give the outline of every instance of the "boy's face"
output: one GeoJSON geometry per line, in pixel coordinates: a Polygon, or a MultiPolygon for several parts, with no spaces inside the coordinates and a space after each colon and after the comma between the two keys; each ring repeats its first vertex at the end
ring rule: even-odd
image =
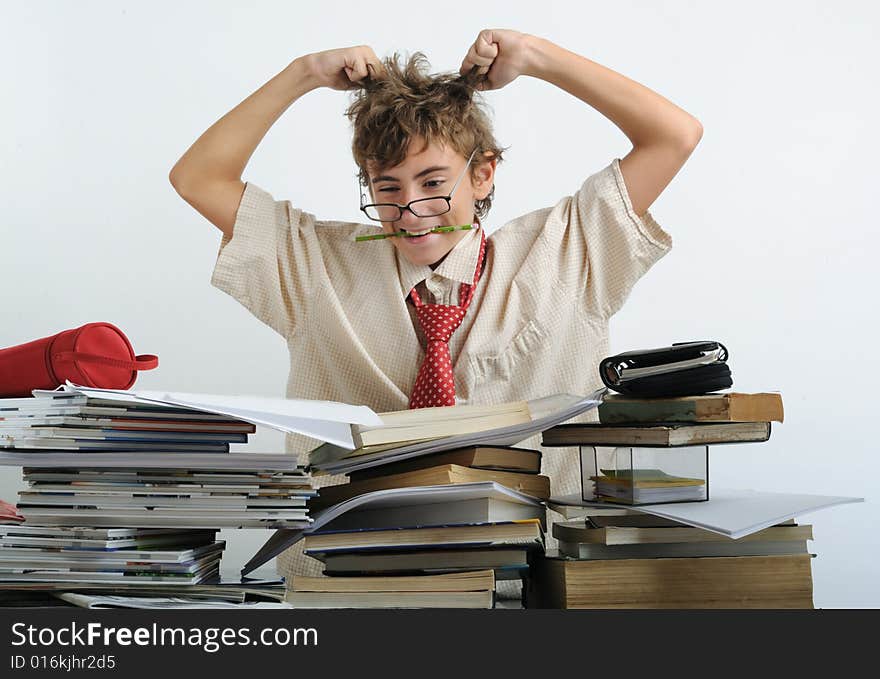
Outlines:
{"type": "MultiPolygon", "coordinates": [[[[392,168],[378,168],[368,164],[368,173],[373,202],[405,205],[414,200],[436,196],[447,196],[465,169],[468,159],[450,148],[433,143],[425,146],[422,139],[416,138],[409,144],[409,151],[404,161],[392,168]]],[[[471,167],[467,169],[453,192],[450,211],[433,217],[417,217],[409,210],[404,210],[400,220],[393,222],[382,222],[383,231],[389,233],[400,231],[411,233],[426,232],[439,226],[459,226],[475,223],[474,206],[475,201],[486,197],[492,188],[495,161],[488,161],[476,166],[472,177],[471,167]]],[[[390,239],[403,256],[416,265],[436,266],[469,231],[459,230],[445,233],[431,233],[413,238],[400,236],[390,239]]],[[[479,159],[475,156],[471,163],[473,167],[479,159]]]]}

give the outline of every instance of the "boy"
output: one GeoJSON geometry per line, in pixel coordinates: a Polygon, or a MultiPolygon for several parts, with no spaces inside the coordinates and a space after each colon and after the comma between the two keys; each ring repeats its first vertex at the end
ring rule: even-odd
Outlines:
{"type": "MultiPolygon", "coordinates": [[[[690,155],[703,134],[696,119],[649,89],[541,38],[507,30],[483,30],[466,54],[458,76],[427,76],[418,55],[401,67],[394,58],[382,64],[368,46],[340,49],[300,57],[205,132],[174,166],[169,179],[181,196],[224,233],[212,281],[287,339],[292,361],[286,396],[365,404],[377,411],[467,403],[493,403],[534,398],[560,392],[587,394],[600,386],[596,365],[608,352],[608,318],[621,307],[634,283],[672,246],[670,238],[646,211],[690,155]],[[574,195],[503,225],[488,239],[480,225],[491,207],[494,173],[503,153],[473,92],[503,87],[521,74],[543,79],[571,93],[611,119],[634,144],[631,153],[588,178],[574,195]],[[373,225],[323,221],[241,179],[247,160],[272,124],[297,98],[318,87],[360,90],[348,112],[354,127],[353,153],[360,170],[362,212],[373,225]],[[354,242],[357,236],[375,234],[377,224],[388,237],[380,241],[354,242]],[[433,232],[435,228],[472,225],[478,228],[433,232]]],[[[551,477],[554,494],[579,492],[575,450],[552,449],[545,454],[543,472],[551,477]]],[[[309,438],[290,436],[287,452],[302,453],[315,445],[309,438]]],[[[297,558],[296,571],[308,572],[310,560],[297,558]]],[[[539,435],[520,445],[538,448],[539,435]]]]}

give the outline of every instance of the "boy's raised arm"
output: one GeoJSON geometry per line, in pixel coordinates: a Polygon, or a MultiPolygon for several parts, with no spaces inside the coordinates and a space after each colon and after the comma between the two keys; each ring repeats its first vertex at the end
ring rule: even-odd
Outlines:
{"type": "Polygon", "coordinates": [[[252,154],[270,128],[292,103],[308,92],[322,86],[343,90],[353,87],[354,83],[373,73],[381,72],[383,66],[370,47],[360,46],[326,51],[299,57],[205,131],[177,162],[170,172],[169,180],[180,196],[227,236],[231,238],[236,215],[245,187],[241,177],[252,154]]]}
{"type": "Polygon", "coordinates": [[[643,215],[680,169],[694,149],[702,136],[702,126],[696,118],[650,89],[620,74],[544,39],[510,30],[483,30],[470,48],[461,66],[463,73],[476,66],[486,77],[483,89],[496,89],[502,87],[520,75],[536,77],[556,85],[593,107],[620,128],[633,144],[633,150],[621,160],[620,166],[633,207],[639,216],[643,215]]]}

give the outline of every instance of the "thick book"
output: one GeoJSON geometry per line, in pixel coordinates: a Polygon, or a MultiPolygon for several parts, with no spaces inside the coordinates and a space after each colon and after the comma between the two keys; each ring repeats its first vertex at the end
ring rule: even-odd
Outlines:
{"type": "Polygon", "coordinates": [[[531,473],[536,474],[540,472],[542,455],[540,450],[521,448],[509,446],[469,446],[395,462],[350,473],[349,477],[352,482],[388,475],[414,471],[442,465],[451,464],[474,468],[501,471],[531,473]]]}
{"type": "Polygon", "coordinates": [[[617,395],[608,395],[598,407],[599,421],[604,424],[631,423],[698,422],[783,422],[784,413],[781,393],[740,393],[732,392],[671,398],[638,399],[617,395]]]}
{"type": "Polygon", "coordinates": [[[332,552],[315,556],[325,564],[324,574],[353,575],[357,573],[392,574],[417,573],[435,573],[482,569],[496,569],[496,578],[511,575],[517,577],[520,572],[528,569],[530,549],[524,546],[506,546],[502,547],[472,548],[451,550],[442,549],[387,551],[332,552]]]}
{"type": "Polygon", "coordinates": [[[763,556],[810,553],[806,540],[784,540],[778,541],[762,540],[758,541],[744,540],[725,542],[693,542],[610,545],[594,543],[582,543],[557,540],[559,555],[580,559],[645,559],[699,557],[763,556]]]}
{"type": "Polygon", "coordinates": [[[284,600],[297,609],[427,609],[437,608],[442,609],[490,609],[494,607],[494,590],[478,590],[476,591],[434,591],[424,592],[414,591],[392,592],[290,592],[284,600]]]}
{"type": "Polygon", "coordinates": [[[543,529],[538,519],[524,521],[463,525],[440,526],[399,529],[332,531],[310,534],[305,537],[303,551],[308,554],[338,550],[391,549],[430,547],[492,546],[518,544],[530,544],[537,547],[543,545],[543,529]]]}
{"type": "Polygon", "coordinates": [[[597,609],[623,608],[668,609],[702,608],[717,609],[758,608],[772,609],[813,607],[812,593],[811,554],[789,555],[686,558],[610,559],[578,560],[556,556],[538,557],[533,562],[527,595],[527,605],[531,608],[597,609]]]}
{"type": "Polygon", "coordinates": [[[397,474],[393,474],[335,486],[320,487],[318,497],[311,502],[312,508],[324,508],[366,493],[384,489],[494,481],[509,488],[539,499],[547,499],[550,495],[550,484],[549,477],[540,475],[477,469],[451,464],[397,474]]]}
{"type": "Polygon", "coordinates": [[[552,526],[552,535],[558,539],[569,542],[590,543],[609,545],[698,542],[720,542],[727,543],[757,541],[782,541],[791,540],[796,541],[813,540],[811,525],[790,526],[773,526],[735,540],[706,530],[689,527],[611,527],[595,528],[587,526],[584,521],[576,521],[558,522],[552,526]]]}
{"type": "Polygon", "coordinates": [[[503,499],[491,497],[481,497],[461,500],[449,503],[423,504],[414,504],[389,507],[360,508],[343,514],[327,524],[333,530],[390,529],[416,528],[471,523],[494,523],[537,519],[543,523],[545,519],[545,511],[543,506],[539,504],[531,505],[509,502],[503,499]]]}
{"type": "Polygon", "coordinates": [[[372,446],[415,441],[478,432],[503,427],[528,423],[532,420],[527,402],[519,401],[492,405],[458,405],[378,413],[383,423],[379,426],[358,424],[352,424],[352,437],[356,447],[372,446]]]}
{"type": "Polygon", "coordinates": [[[372,577],[368,576],[352,577],[303,576],[298,574],[291,577],[290,592],[333,592],[337,593],[356,592],[452,592],[494,590],[495,586],[494,570],[480,570],[457,573],[432,575],[372,577]]]}
{"type": "Polygon", "coordinates": [[[771,422],[737,422],[729,423],[654,424],[636,426],[629,424],[580,423],[559,425],[543,432],[542,444],[546,446],[609,446],[670,447],[768,441],[771,431],[771,422]]]}

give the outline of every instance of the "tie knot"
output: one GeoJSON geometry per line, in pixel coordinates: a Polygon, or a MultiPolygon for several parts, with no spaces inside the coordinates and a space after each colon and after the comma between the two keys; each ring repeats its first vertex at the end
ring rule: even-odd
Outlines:
{"type": "Polygon", "coordinates": [[[448,342],[454,332],[462,322],[466,311],[458,306],[434,304],[425,304],[417,308],[417,314],[423,330],[429,342],[448,342]]]}

